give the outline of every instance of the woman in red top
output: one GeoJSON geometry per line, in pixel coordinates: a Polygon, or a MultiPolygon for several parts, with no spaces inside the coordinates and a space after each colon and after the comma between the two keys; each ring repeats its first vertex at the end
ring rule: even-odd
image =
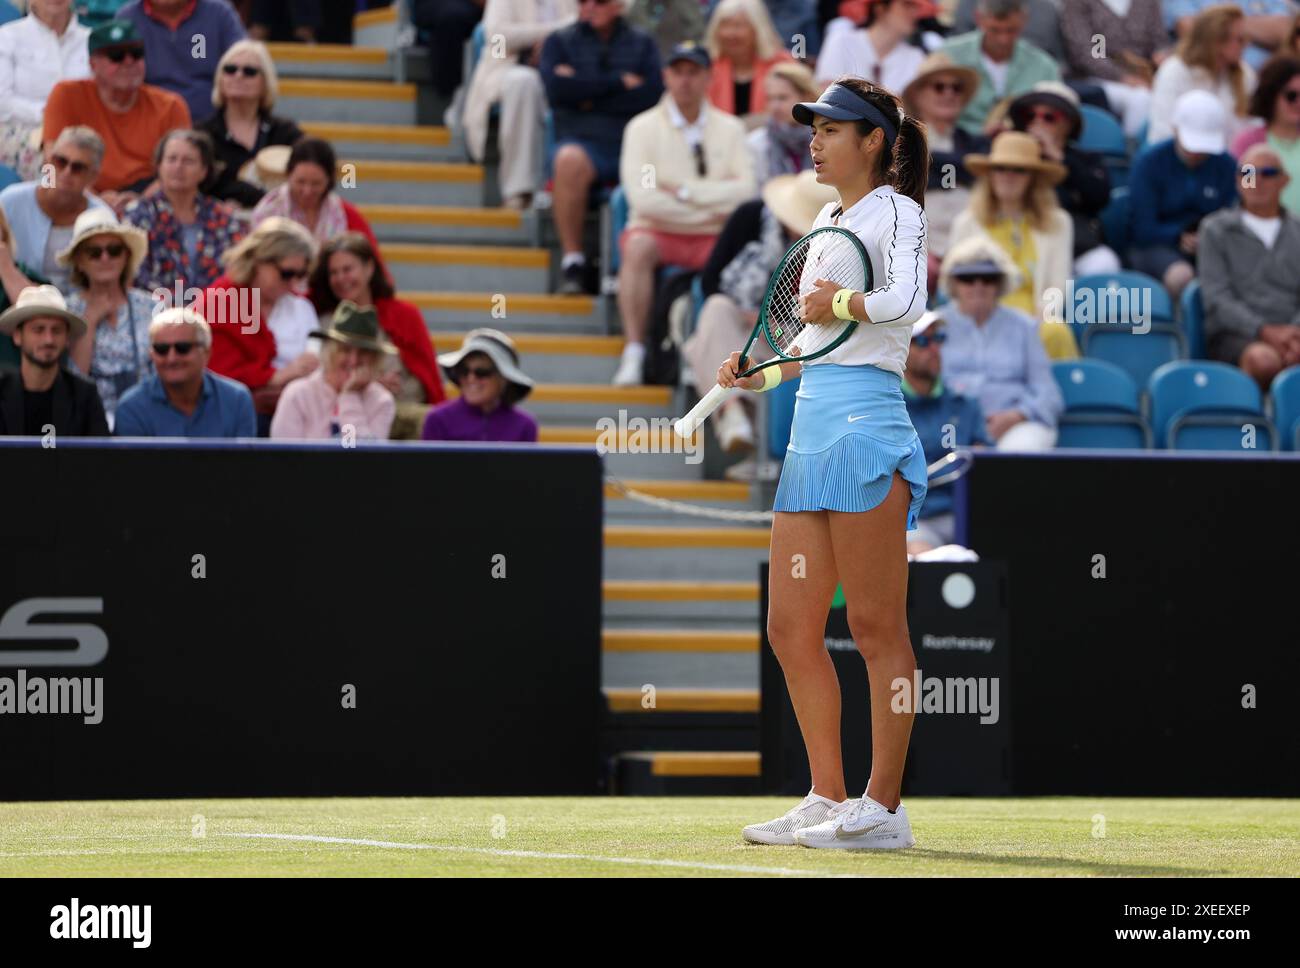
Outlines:
{"type": "Polygon", "coordinates": [[[334,238],[322,247],[311,281],[311,295],[317,311],[324,316],[331,314],[341,301],[348,300],[361,307],[374,306],[382,328],[400,353],[392,368],[377,378],[398,400],[398,413],[393,436],[403,435],[409,430],[417,438],[421,419],[428,405],[444,402],[445,393],[431,338],[420,310],[412,304],[395,298],[394,289],[382,267],[371,243],[359,232],[348,232],[334,238]]]}
{"type": "Polygon", "coordinates": [[[335,190],[337,166],[335,152],[327,141],[304,137],[293,146],[286,168],[287,181],[266,194],[253,210],[254,225],[271,216],[286,216],[303,225],[321,245],[346,231],[358,231],[367,238],[375,252],[379,253],[379,245],[368,222],[356,207],[343,200],[335,190]]]}
{"type": "Polygon", "coordinates": [[[762,0],[721,0],[709,20],[705,41],[713,62],[709,99],[712,105],[723,111],[740,116],[762,113],[766,107],[765,76],[774,64],[793,60],[784,45],[762,0]]]}

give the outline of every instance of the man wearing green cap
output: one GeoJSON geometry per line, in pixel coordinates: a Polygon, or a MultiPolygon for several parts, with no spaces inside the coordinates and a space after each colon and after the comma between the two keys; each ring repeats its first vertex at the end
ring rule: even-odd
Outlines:
{"type": "Polygon", "coordinates": [[[168,130],[191,127],[190,113],[180,96],[145,83],[144,45],[133,22],[119,19],[103,23],[90,32],[88,47],[92,78],[59,82],[52,90],[45,109],[43,133],[45,143],[50,145],[67,126],[84,125],[96,131],[105,142],[105,155],[93,190],[119,213],[153,180],[152,154],[159,140],[168,130]]]}

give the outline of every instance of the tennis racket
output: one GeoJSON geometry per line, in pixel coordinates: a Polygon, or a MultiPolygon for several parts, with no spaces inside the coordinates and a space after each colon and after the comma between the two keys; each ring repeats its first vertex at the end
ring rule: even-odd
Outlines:
{"type": "MultiPolygon", "coordinates": [[[[843,288],[864,292],[871,290],[873,277],[871,265],[861,241],[851,231],[831,226],[816,229],[795,242],[783,257],[768,285],[756,324],[741,354],[742,365],[749,361],[750,352],[761,335],[776,354],[770,361],[743,370],[737,377],[744,378],[785,362],[811,360],[825,355],[843,343],[858,325],[856,321],[837,320],[828,324],[803,323],[800,318],[800,297],[813,290],[817,279],[831,280],[843,288]]],[[[679,437],[689,438],[726,398],[730,389],[717,385],[673,426],[679,437]]]]}

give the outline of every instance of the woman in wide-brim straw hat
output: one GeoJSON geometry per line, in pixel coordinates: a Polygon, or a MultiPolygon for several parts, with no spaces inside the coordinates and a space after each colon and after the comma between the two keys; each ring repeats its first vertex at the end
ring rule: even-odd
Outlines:
{"type": "Polygon", "coordinates": [[[149,332],[154,303],[151,293],[132,286],[148,248],[147,236],[138,228],[118,221],[111,208],[89,208],[76,218],[72,241],[57,257],[59,264],[69,269],[68,309],[85,320],[88,332],[69,346],[69,368],[94,380],[110,422],[115,419],[117,403],[130,388],[153,373],[149,332]]]}
{"type": "MultiPolygon", "coordinates": [[[[837,197],[833,189],[819,184],[814,171],[778,176],[767,181],[760,198],[742,204],[727,220],[702,273],[702,289],[705,299],[694,331],[682,348],[693,374],[696,390],[703,397],[716,383],[716,362],[745,343],[755,323],[769,280],[789,246],[811,230],[819,212],[837,197]]],[[[746,394],[736,394],[725,400],[711,423],[723,449],[729,453],[748,455],[755,450],[754,401],[746,394]]],[[[753,480],[757,462],[747,455],[740,463],[727,468],[727,476],[736,480],[753,480]]],[[[771,359],[771,350],[762,339],[755,347],[755,361],[771,359]]]]}
{"type": "Polygon", "coordinates": [[[376,379],[380,358],[397,351],[383,336],[375,309],[343,300],[336,309],[327,328],[311,332],[311,336],[322,341],[320,367],[305,378],[291,382],[282,395],[270,426],[271,438],[308,439],[341,438],[350,435],[352,439],[387,439],[397,409],[393,395],[376,379]]]}
{"type": "Polygon", "coordinates": [[[997,243],[1022,273],[1022,285],[1005,297],[1004,304],[1046,324],[1041,329],[1049,355],[1058,359],[1077,357],[1077,347],[1067,326],[1046,317],[1053,292],[1063,294],[1072,269],[1073,227],[1069,215],[1059,206],[1054,189],[1067,173],[1064,165],[1043,159],[1039,141],[1027,133],[1010,131],[995,136],[990,153],[968,155],[964,161],[976,179],[968,207],[955,219],[948,243],[950,250],[965,239],[982,235],[997,243]]]}
{"type": "Polygon", "coordinates": [[[516,406],[533,389],[534,381],[523,372],[514,342],[505,334],[492,328],[480,328],[468,332],[459,350],[439,355],[438,362],[447,375],[459,388],[459,396],[433,408],[425,419],[421,437],[426,440],[537,442],[538,426],[534,417],[516,406]]]}

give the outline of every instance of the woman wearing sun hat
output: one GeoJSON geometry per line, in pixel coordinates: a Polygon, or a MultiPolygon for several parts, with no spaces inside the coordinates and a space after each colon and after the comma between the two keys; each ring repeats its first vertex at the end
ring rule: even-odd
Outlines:
{"type": "Polygon", "coordinates": [[[1005,297],[1005,304],[1045,323],[1041,330],[1048,355],[1055,359],[1068,359],[1079,355],[1068,326],[1045,317],[1053,291],[1062,297],[1072,269],[1073,227],[1069,215],[1059,206],[1054,190],[1068,172],[1064,165],[1043,159],[1039,141],[1027,133],[1011,131],[995,136],[990,153],[967,155],[965,162],[976,178],[968,207],[955,219],[948,243],[949,251],[966,239],[979,236],[988,237],[1006,253],[1022,274],[1022,283],[1005,297]]]}
{"type": "Polygon", "coordinates": [[[153,372],[148,331],[154,306],[151,294],[131,286],[149,247],[145,234],[134,226],[121,223],[110,208],[89,208],[76,219],[72,241],[57,257],[59,264],[68,268],[70,293],[67,302],[69,310],[85,320],[88,332],[70,345],[69,368],[92,379],[96,384],[111,426],[118,402],[126,391],[153,372]]]}
{"type": "Polygon", "coordinates": [[[515,406],[533,389],[534,381],[521,370],[514,342],[505,334],[492,328],[478,328],[467,333],[459,350],[439,355],[438,360],[448,377],[459,386],[460,396],[434,407],[428,414],[423,425],[422,440],[536,442],[539,436],[536,418],[515,406]]]}
{"type": "Polygon", "coordinates": [[[321,365],[307,377],[291,382],[282,394],[270,427],[271,438],[306,439],[345,438],[350,433],[353,439],[387,439],[396,411],[394,396],[375,378],[381,356],[397,352],[383,337],[374,307],[361,308],[346,299],[337,306],[328,328],[312,332],[311,336],[322,339],[321,365]]]}

